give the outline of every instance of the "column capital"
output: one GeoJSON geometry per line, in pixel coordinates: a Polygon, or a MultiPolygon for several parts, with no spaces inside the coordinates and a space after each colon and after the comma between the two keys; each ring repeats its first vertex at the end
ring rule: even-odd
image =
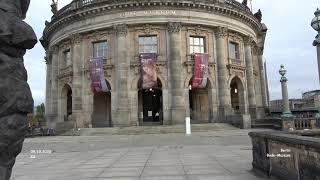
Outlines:
{"type": "Polygon", "coordinates": [[[264,47],[257,47],[257,54],[260,56],[262,56],[264,52],[264,47]]]}
{"type": "Polygon", "coordinates": [[[245,36],[243,37],[244,43],[244,45],[247,46],[254,46],[254,40],[252,36],[245,36]]]}
{"type": "Polygon", "coordinates": [[[217,38],[223,38],[227,36],[228,36],[228,28],[226,27],[218,27],[216,28],[215,29],[215,34],[217,38]]]}
{"type": "Polygon", "coordinates": [[[80,44],[81,43],[83,38],[80,34],[76,33],[77,34],[72,34],[70,38],[71,44],[80,44]]]}
{"type": "Polygon", "coordinates": [[[168,25],[167,29],[168,27],[168,32],[171,33],[179,33],[181,29],[182,26],[180,22],[169,22],[168,25]]]}
{"type": "Polygon", "coordinates": [[[117,36],[126,37],[128,32],[128,26],[125,24],[118,24],[120,25],[116,25],[113,27],[116,32],[117,36]]]}
{"type": "Polygon", "coordinates": [[[49,54],[58,54],[59,47],[56,45],[49,47],[49,54]]]}

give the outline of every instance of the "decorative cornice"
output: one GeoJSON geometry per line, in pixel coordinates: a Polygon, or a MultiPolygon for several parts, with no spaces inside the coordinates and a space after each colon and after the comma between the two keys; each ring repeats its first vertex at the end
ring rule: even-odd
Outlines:
{"type": "Polygon", "coordinates": [[[254,16],[248,7],[245,6],[235,0],[223,0],[223,4],[221,0],[207,0],[197,1],[191,0],[179,1],[169,0],[161,1],[149,0],[147,2],[132,0],[121,1],[117,0],[105,0],[93,1],[89,3],[85,0],[74,0],[68,5],[64,7],[52,18],[51,22],[46,24],[46,27],[44,31],[43,36],[45,40],[50,40],[54,32],[59,28],[66,26],[72,22],[80,21],[81,20],[92,17],[105,14],[110,14],[122,12],[129,12],[137,8],[142,8],[147,10],[149,8],[174,8],[178,10],[179,8],[183,9],[187,7],[192,9],[196,9],[210,13],[218,14],[223,16],[227,16],[238,21],[241,21],[245,23],[258,33],[263,28],[261,23],[254,16]]]}
{"type": "Polygon", "coordinates": [[[177,22],[169,22],[168,25],[168,32],[171,33],[176,33],[180,32],[182,25],[181,27],[181,23],[177,22]]]}
{"type": "Polygon", "coordinates": [[[228,28],[226,27],[217,27],[215,31],[215,34],[217,38],[223,38],[227,36],[228,36],[228,28]]]}
{"type": "Polygon", "coordinates": [[[116,25],[115,24],[114,29],[116,32],[117,36],[124,37],[127,35],[128,31],[128,26],[125,24],[119,24],[121,25],[116,25]]]}

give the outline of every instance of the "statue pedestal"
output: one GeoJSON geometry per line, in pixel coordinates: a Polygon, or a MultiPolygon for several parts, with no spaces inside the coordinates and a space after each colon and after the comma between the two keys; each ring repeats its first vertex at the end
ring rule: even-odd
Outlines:
{"type": "Polygon", "coordinates": [[[281,115],[282,123],[282,130],[285,131],[293,130],[297,129],[295,127],[295,116],[294,116],[289,112],[287,113],[283,113],[282,117],[281,115]]]}

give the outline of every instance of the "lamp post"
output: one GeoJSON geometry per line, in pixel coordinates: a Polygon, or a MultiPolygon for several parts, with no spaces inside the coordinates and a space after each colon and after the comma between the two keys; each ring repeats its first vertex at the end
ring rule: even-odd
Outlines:
{"type": "Polygon", "coordinates": [[[283,112],[281,117],[282,119],[282,129],[285,130],[295,129],[294,122],[294,117],[291,112],[289,104],[288,89],[287,85],[287,81],[288,81],[285,75],[286,75],[287,71],[284,67],[284,65],[281,65],[279,72],[279,73],[281,76],[280,83],[281,81],[282,91],[283,112]]]}
{"type": "MultiPolygon", "coordinates": [[[[316,46],[317,48],[317,54],[318,68],[319,82],[320,80],[320,10],[318,7],[314,14],[316,16],[312,19],[311,23],[311,27],[318,32],[317,36],[316,36],[314,41],[313,42],[313,46],[316,46]]],[[[320,126],[320,109],[316,115],[317,125],[319,128],[320,126]]]]}
{"type": "Polygon", "coordinates": [[[312,20],[311,24],[312,28],[318,32],[317,36],[316,36],[314,41],[312,45],[317,47],[317,53],[318,67],[319,81],[320,79],[320,72],[319,74],[320,70],[320,11],[318,7],[315,13],[314,12],[315,16],[312,20]]]}

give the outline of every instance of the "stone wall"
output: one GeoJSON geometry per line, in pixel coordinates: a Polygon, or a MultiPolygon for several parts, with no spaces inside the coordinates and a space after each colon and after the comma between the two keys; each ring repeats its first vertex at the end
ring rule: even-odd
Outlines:
{"type": "MultiPolygon", "coordinates": [[[[275,176],[281,179],[286,180],[316,180],[320,178],[320,138],[312,137],[299,136],[295,134],[287,134],[279,132],[251,132],[249,134],[252,139],[253,151],[253,163],[252,163],[254,170],[258,170],[270,176],[275,176]]],[[[318,135],[320,134],[318,131],[318,135]]]]}

